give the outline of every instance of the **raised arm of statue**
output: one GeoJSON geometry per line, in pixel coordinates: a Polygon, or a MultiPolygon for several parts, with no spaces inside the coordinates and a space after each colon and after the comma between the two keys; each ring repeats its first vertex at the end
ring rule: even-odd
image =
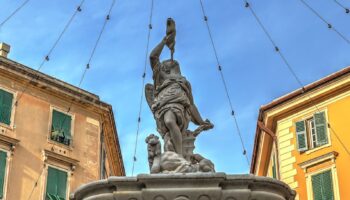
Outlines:
{"type": "Polygon", "coordinates": [[[150,55],[150,61],[152,69],[153,71],[160,63],[160,58],[159,58],[165,45],[166,45],[167,37],[164,37],[162,41],[153,49],[150,55]]]}

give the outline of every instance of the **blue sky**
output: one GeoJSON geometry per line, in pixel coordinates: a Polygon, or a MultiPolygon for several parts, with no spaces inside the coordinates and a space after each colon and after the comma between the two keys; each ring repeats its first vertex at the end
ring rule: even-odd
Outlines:
{"type": "MultiPolygon", "coordinates": [[[[232,101],[247,149],[249,158],[251,157],[259,107],[277,98],[298,88],[299,86],[269,42],[248,10],[240,0],[203,0],[220,60],[223,67],[232,101]]],[[[169,16],[176,20],[178,32],[175,57],[180,63],[183,73],[191,83],[196,104],[204,117],[210,119],[215,125],[214,129],[201,134],[196,141],[196,151],[215,162],[217,171],[229,173],[248,173],[249,169],[243,156],[240,142],[230,115],[230,111],[217,68],[215,59],[200,8],[199,0],[155,0],[152,34],[149,47],[153,48],[165,34],[165,21],[169,16]]],[[[99,95],[101,99],[113,105],[124,162],[127,175],[131,175],[132,160],[137,124],[138,108],[141,90],[141,77],[144,64],[148,21],[150,9],[150,0],[117,0],[109,22],[82,86],[85,89],[99,95]]],[[[310,83],[348,66],[350,62],[350,45],[341,39],[313,14],[298,0],[283,1],[277,0],[250,0],[251,4],[304,84],[310,83]]],[[[22,10],[0,29],[0,40],[10,44],[12,48],[9,58],[36,69],[81,0],[31,0],[22,10]]],[[[77,86],[104,19],[111,0],[86,1],[82,9],[52,54],[49,62],[45,64],[41,71],[77,86]]],[[[350,14],[346,14],[333,0],[306,0],[341,32],[350,39],[350,14]]],[[[148,134],[156,132],[153,116],[144,102],[135,173],[148,173],[148,168],[145,138],[148,134]]],[[[0,22],[25,0],[1,0],[0,13],[0,22]]],[[[151,82],[151,72],[148,64],[146,81],[151,82]]],[[[346,6],[350,8],[350,1],[338,0],[346,6]]],[[[166,52],[161,58],[168,58],[170,53],[166,52]]]]}

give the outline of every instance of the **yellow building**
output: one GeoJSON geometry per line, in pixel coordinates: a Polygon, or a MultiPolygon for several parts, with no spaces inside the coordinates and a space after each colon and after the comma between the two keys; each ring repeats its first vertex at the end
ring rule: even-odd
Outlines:
{"type": "Polygon", "coordinates": [[[112,175],[121,176],[125,174],[111,105],[103,102],[95,95],[15,62],[6,57],[10,47],[0,43],[0,199],[9,200],[59,200],[68,199],[69,193],[75,190],[80,185],[112,175]],[[70,112],[66,110],[71,107],[70,112]]]}
{"type": "Polygon", "coordinates": [[[350,66],[340,71],[273,101],[270,103],[261,107],[258,120],[251,167],[251,173],[262,176],[269,176],[285,182],[293,189],[297,191],[297,199],[304,200],[346,200],[350,199],[350,108],[350,66]]]}

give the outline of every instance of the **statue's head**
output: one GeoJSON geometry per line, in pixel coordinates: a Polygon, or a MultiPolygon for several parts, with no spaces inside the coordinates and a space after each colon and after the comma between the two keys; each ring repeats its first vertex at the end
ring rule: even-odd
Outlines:
{"type": "Polygon", "coordinates": [[[166,67],[164,68],[170,68],[174,66],[178,66],[179,68],[179,64],[178,61],[169,59],[167,60],[162,61],[162,65],[166,67]]]}
{"type": "Polygon", "coordinates": [[[159,142],[159,137],[153,134],[150,134],[145,140],[146,143],[152,145],[158,144],[159,142]]]}

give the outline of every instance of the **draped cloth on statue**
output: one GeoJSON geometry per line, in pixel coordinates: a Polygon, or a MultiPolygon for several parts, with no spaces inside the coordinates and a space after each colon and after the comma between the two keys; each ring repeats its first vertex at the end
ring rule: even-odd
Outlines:
{"type": "Polygon", "coordinates": [[[190,119],[190,113],[189,108],[191,105],[191,90],[189,82],[183,77],[179,77],[175,79],[168,79],[164,81],[161,85],[156,88],[155,93],[154,103],[153,104],[155,109],[154,114],[156,119],[158,131],[164,136],[168,130],[167,129],[164,123],[163,116],[170,109],[176,116],[177,120],[180,130],[187,130],[190,119]]]}

